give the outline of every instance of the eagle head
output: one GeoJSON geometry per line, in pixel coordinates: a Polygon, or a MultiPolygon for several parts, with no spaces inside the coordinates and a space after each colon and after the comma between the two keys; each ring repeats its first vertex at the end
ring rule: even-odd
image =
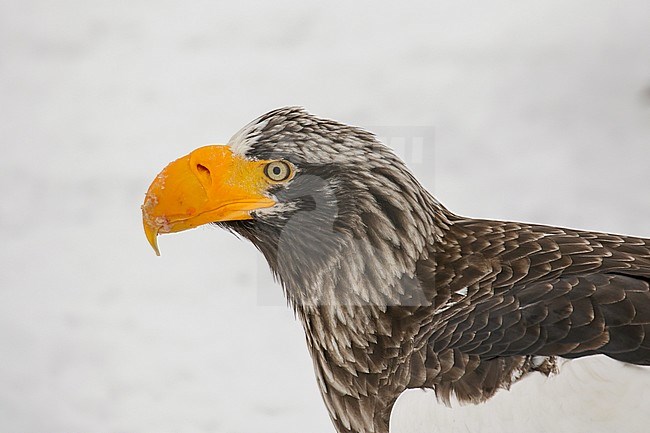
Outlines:
{"type": "Polygon", "coordinates": [[[314,116],[297,107],[288,107],[272,111],[251,122],[234,135],[226,145],[212,145],[199,148],[171,163],[155,179],[148,191],[142,208],[145,234],[158,255],[157,235],[190,229],[209,223],[217,224],[251,241],[265,256],[272,270],[286,289],[292,287],[301,292],[335,270],[346,271],[352,277],[376,278],[384,282],[414,273],[413,266],[435,237],[434,214],[442,208],[421,186],[394,152],[365,130],[314,116]]]}

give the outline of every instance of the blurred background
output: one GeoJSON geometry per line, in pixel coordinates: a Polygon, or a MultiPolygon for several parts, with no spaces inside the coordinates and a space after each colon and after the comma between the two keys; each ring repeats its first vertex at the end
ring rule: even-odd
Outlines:
{"type": "Polygon", "coordinates": [[[170,161],[203,144],[226,142],[241,126],[266,111],[283,105],[302,105],[315,114],[366,127],[432,127],[436,137],[410,165],[420,180],[450,209],[463,215],[528,221],[650,237],[650,3],[646,1],[426,1],[403,3],[277,1],[273,2],[163,1],[0,0],[0,432],[128,432],[329,433],[333,431],[317,390],[302,331],[283,302],[258,302],[267,292],[281,294],[253,247],[225,232],[207,227],[160,239],[162,257],[155,257],[142,232],[140,206],[150,181],[170,161]]]}

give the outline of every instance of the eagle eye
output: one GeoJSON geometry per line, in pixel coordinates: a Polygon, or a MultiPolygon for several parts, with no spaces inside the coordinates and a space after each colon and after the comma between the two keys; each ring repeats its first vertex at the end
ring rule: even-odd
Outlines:
{"type": "Polygon", "coordinates": [[[265,166],[264,171],[265,175],[271,180],[275,182],[281,182],[286,180],[290,178],[293,172],[292,168],[287,162],[279,160],[270,162],[265,166]]]}

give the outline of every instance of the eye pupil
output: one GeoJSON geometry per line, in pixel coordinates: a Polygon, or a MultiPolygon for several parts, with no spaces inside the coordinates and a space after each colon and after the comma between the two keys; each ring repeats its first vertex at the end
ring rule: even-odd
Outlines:
{"type": "Polygon", "coordinates": [[[280,167],[276,166],[274,167],[273,168],[273,174],[278,175],[280,175],[282,170],[281,169],[280,167]]]}

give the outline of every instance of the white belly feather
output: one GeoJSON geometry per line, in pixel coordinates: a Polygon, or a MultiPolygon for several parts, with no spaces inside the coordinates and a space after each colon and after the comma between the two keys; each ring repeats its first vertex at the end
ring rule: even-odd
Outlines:
{"type": "Polygon", "coordinates": [[[578,433],[582,432],[597,433],[650,433],[650,367],[640,367],[622,363],[603,356],[593,356],[562,363],[559,374],[549,377],[538,374],[531,374],[512,386],[511,390],[502,390],[485,404],[447,407],[437,402],[433,391],[409,390],[400,396],[393,410],[391,418],[391,433],[512,433],[578,433]]]}

